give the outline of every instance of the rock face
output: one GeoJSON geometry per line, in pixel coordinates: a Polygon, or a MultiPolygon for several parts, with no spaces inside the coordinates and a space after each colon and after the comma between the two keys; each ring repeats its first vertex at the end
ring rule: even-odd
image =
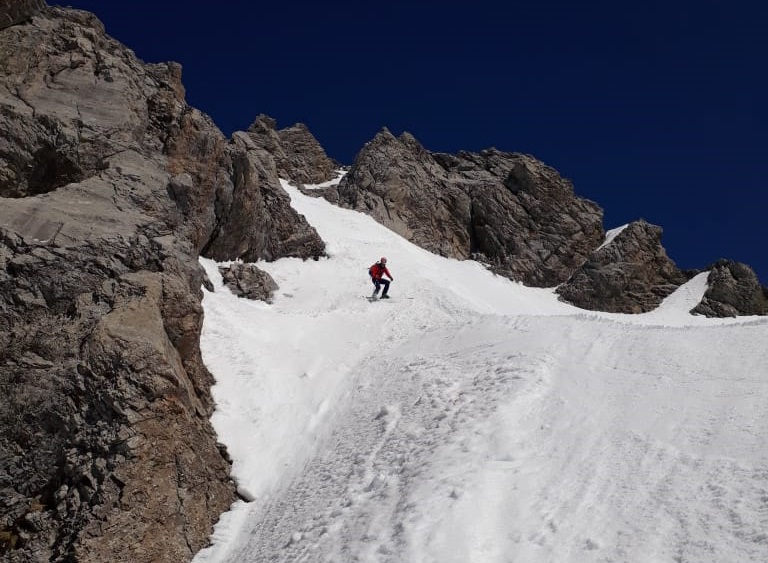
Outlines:
{"type": "Polygon", "coordinates": [[[658,306],[662,300],[687,280],[687,276],[670,260],[661,244],[662,228],[643,221],[636,221],[627,226],[607,244],[600,247],[590,254],[588,258],[556,292],[565,300],[584,309],[624,313],[638,313],[650,311],[658,306]]]}
{"type": "Polygon", "coordinates": [[[45,0],[0,0],[0,30],[26,21],[46,7],[45,0]]]}
{"type": "Polygon", "coordinates": [[[728,260],[721,260],[706,269],[710,270],[707,281],[709,286],[701,302],[691,312],[695,314],[700,314],[710,317],[729,317],[743,315],[768,315],[768,288],[761,285],[754,272],[748,265],[728,260]]]}
{"type": "MultiPolygon", "coordinates": [[[[246,134],[238,132],[233,137],[228,150],[232,178],[227,189],[219,189],[215,195],[215,206],[211,206],[215,214],[215,227],[207,243],[202,244],[202,254],[220,261],[238,258],[250,263],[261,259],[272,260],[287,256],[305,258],[316,258],[324,253],[325,246],[314,229],[309,226],[303,216],[297,215],[290,206],[290,199],[280,185],[275,162],[269,153],[253,145],[246,134]]],[[[200,171],[198,184],[215,185],[216,174],[208,178],[205,171],[200,171]]],[[[190,155],[188,143],[184,143],[180,154],[190,155]]],[[[204,157],[205,143],[201,147],[201,158],[204,157]]]]}
{"type": "Polygon", "coordinates": [[[323,148],[304,124],[300,123],[285,129],[277,130],[275,120],[261,113],[247,131],[255,146],[264,149],[273,156],[277,166],[279,177],[289,180],[297,184],[318,184],[333,179],[339,165],[327,156],[323,148]]]}
{"type": "MultiPolygon", "coordinates": [[[[584,309],[637,314],[655,309],[662,300],[688,279],[692,273],[679,270],[661,245],[661,228],[641,220],[631,223],[608,244],[603,245],[602,211],[595,203],[575,196],[572,185],[552,169],[530,156],[491,149],[479,153],[461,152],[455,155],[429,152],[408,132],[396,137],[385,128],[360,151],[352,167],[337,187],[311,191],[334,203],[369,214],[380,223],[429,251],[460,259],[474,258],[489,265],[497,273],[532,286],[557,287],[562,299],[584,309]]],[[[729,273],[712,273],[719,281],[696,312],[713,316],[740,314],[764,314],[763,287],[736,265],[728,269],[729,273]]]]}
{"type": "Polygon", "coordinates": [[[251,299],[270,302],[273,292],[277,290],[278,286],[274,280],[269,274],[258,268],[255,264],[233,263],[228,267],[220,266],[219,270],[223,277],[224,282],[235,295],[251,299]]]}
{"type": "Polygon", "coordinates": [[[551,168],[527,155],[488,150],[477,153],[461,152],[456,155],[432,153],[423,148],[414,137],[406,133],[396,138],[385,128],[361,150],[349,172],[337,188],[339,204],[371,214],[375,219],[416,244],[441,255],[463,259],[474,257],[489,263],[496,272],[532,286],[553,286],[567,279],[603,239],[602,210],[594,203],[574,195],[572,185],[551,168]]]}
{"type": "MultiPolygon", "coordinates": [[[[201,359],[199,340],[202,323],[200,253],[216,259],[272,259],[282,256],[317,257],[324,245],[312,228],[291,209],[278,181],[274,159],[242,135],[228,142],[208,118],[186,104],[178,64],[145,64],[107,35],[93,14],[47,7],[28,23],[0,30],[0,371],[5,398],[0,404],[0,548],[4,561],[175,562],[188,560],[206,544],[214,523],[236,496],[228,476],[229,462],[210,425],[212,379],[201,359]]],[[[19,13],[32,3],[5,2],[19,13]]]]}

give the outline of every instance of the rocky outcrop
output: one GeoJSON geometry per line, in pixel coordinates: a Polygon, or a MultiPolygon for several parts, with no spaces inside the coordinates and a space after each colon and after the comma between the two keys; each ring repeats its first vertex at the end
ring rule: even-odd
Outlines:
{"type": "Polygon", "coordinates": [[[333,179],[339,165],[327,156],[323,148],[304,124],[299,123],[285,129],[277,130],[276,121],[268,116],[261,114],[256,119],[247,132],[254,145],[265,150],[274,157],[276,163],[279,176],[296,184],[318,184],[333,179]]]}
{"type": "Polygon", "coordinates": [[[609,242],[596,249],[565,283],[558,287],[557,292],[564,300],[584,309],[623,313],[638,313],[650,311],[658,306],[662,300],[687,280],[687,276],[670,260],[661,244],[662,229],[641,220],[629,224],[609,242]]]}
{"type": "Polygon", "coordinates": [[[282,147],[291,168],[292,173],[287,178],[299,183],[316,184],[334,179],[337,170],[341,165],[327,156],[324,149],[303,123],[299,123],[278,131],[282,147]]]}
{"type": "MultiPolygon", "coordinates": [[[[385,128],[366,144],[338,186],[305,191],[311,195],[319,195],[336,204],[367,213],[382,224],[429,251],[460,259],[475,259],[487,264],[497,273],[532,286],[557,286],[562,299],[585,309],[627,313],[647,312],[658,306],[664,298],[695,273],[679,270],[661,245],[661,228],[640,220],[629,225],[608,244],[603,244],[602,211],[595,203],[575,196],[572,185],[555,171],[531,156],[488,149],[479,153],[461,152],[455,155],[429,152],[408,132],[396,137],[385,128]]],[[[709,315],[763,314],[762,289],[756,279],[750,280],[738,267],[729,275],[739,281],[720,282],[721,291],[730,295],[715,297],[711,305],[702,304],[696,312],[709,315]]]]}
{"type": "Polygon", "coordinates": [[[707,279],[708,287],[702,300],[690,313],[713,317],[732,317],[742,315],[768,315],[768,288],[761,285],[754,271],[748,265],[728,260],[720,260],[708,268],[710,272],[707,279]]]}
{"type": "Polygon", "coordinates": [[[260,259],[273,260],[286,255],[305,259],[322,255],[325,247],[315,230],[309,226],[303,216],[297,215],[290,206],[290,199],[280,185],[275,161],[269,153],[253,144],[246,134],[238,131],[231,140],[233,190],[216,195],[222,210],[217,219],[216,227],[202,253],[217,260],[228,260],[235,257],[247,262],[254,262],[260,259]]]}
{"type": "Polygon", "coordinates": [[[49,7],[26,24],[0,30],[0,230],[0,383],[7,397],[0,405],[0,551],[5,561],[185,561],[206,544],[214,523],[236,496],[228,475],[229,462],[210,425],[212,378],[202,361],[198,343],[202,324],[200,252],[215,259],[272,259],[283,256],[317,257],[324,245],[312,228],[291,209],[279,185],[274,162],[267,153],[236,138],[229,143],[208,118],[186,104],[178,64],[145,64],[107,34],[93,14],[49,7]]]}
{"type": "Polygon", "coordinates": [[[567,279],[603,238],[602,211],[597,205],[574,194],[572,185],[555,171],[530,156],[491,149],[477,153],[463,152],[453,155],[429,152],[408,132],[396,138],[385,128],[360,151],[353,166],[338,186],[338,200],[343,205],[372,215],[375,219],[416,244],[441,255],[463,259],[474,257],[488,263],[498,273],[533,286],[553,286],[567,279]]]}
{"type": "Polygon", "coordinates": [[[220,266],[219,270],[222,275],[224,282],[235,295],[251,299],[271,302],[272,295],[278,288],[278,286],[272,277],[266,272],[260,269],[254,264],[247,264],[239,262],[235,262],[228,266],[220,266]]]}
{"type": "Polygon", "coordinates": [[[0,0],[0,30],[27,21],[33,16],[45,8],[46,4],[44,0],[0,0]]]}

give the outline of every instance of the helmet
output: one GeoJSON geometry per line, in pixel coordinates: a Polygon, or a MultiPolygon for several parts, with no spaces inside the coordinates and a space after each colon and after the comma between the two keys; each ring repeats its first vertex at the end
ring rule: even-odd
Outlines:
{"type": "Polygon", "coordinates": [[[380,262],[380,263],[385,264],[387,263],[387,258],[385,257],[381,257],[380,262]]]}

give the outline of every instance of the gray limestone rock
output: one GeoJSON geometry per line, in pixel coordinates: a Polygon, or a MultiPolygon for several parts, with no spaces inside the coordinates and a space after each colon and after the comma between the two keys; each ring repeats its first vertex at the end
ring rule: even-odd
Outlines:
{"type": "Polygon", "coordinates": [[[720,260],[706,269],[710,271],[707,281],[708,287],[702,300],[690,313],[713,317],[732,317],[742,315],[768,315],[768,288],[761,285],[754,271],[748,265],[728,260],[720,260]]]}
{"type": "Polygon", "coordinates": [[[28,21],[31,17],[38,13],[46,7],[45,0],[0,0],[0,30],[4,29],[11,26],[28,21]]]}
{"type": "Polygon", "coordinates": [[[303,123],[299,123],[278,131],[281,145],[289,163],[292,174],[287,177],[297,183],[310,184],[318,184],[333,179],[340,164],[329,158],[320,144],[303,123]]]}
{"type": "Polygon", "coordinates": [[[272,259],[284,256],[317,257],[325,247],[314,230],[290,208],[279,184],[274,160],[268,153],[225,138],[208,117],[187,105],[177,63],[146,64],[108,35],[94,15],[76,10],[47,7],[27,23],[0,29],[0,347],[0,383],[8,398],[0,404],[0,550],[4,561],[85,561],[177,562],[188,560],[207,543],[213,524],[237,496],[229,476],[229,462],[210,425],[212,377],[203,364],[198,343],[202,324],[200,253],[219,259],[272,259]]]}
{"type": "MultiPolygon", "coordinates": [[[[576,196],[570,183],[551,168],[528,155],[491,150],[453,154],[431,153],[407,132],[396,138],[385,128],[362,148],[350,170],[337,187],[311,191],[311,195],[320,195],[333,203],[361,211],[423,248],[445,256],[482,261],[497,273],[532,286],[557,286],[561,298],[585,309],[632,313],[650,311],[693,274],[679,270],[661,245],[661,228],[642,221],[634,222],[608,245],[603,246],[602,210],[594,203],[576,196]]],[[[762,311],[759,283],[746,281],[745,275],[732,273],[740,282],[727,284],[731,297],[717,297],[719,305],[711,304],[697,311],[703,314],[727,314],[762,311]]]]}
{"type": "Polygon", "coordinates": [[[220,266],[219,270],[223,277],[224,282],[235,295],[251,299],[271,302],[272,295],[278,288],[278,286],[270,275],[257,267],[255,264],[248,264],[236,262],[228,266],[220,266]]]}
{"type": "Polygon", "coordinates": [[[296,184],[318,184],[333,179],[335,175],[335,170],[339,168],[338,164],[328,157],[322,147],[304,124],[298,123],[285,129],[277,130],[277,125],[275,120],[261,113],[247,131],[248,135],[256,146],[267,151],[274,158],[279,176],[296,184]]]}
{"type": "Polygon", "coordinates": [[[349,172],[339,184],[337,191],[340,204],[369,214],[381,223],[413,242],[435,253],[461,259],[474,258],[487,262],[497,273],[533,286],[553,286],[567,279],[603,238],[602,211],[595,203],[575,196],[571,183],[531,156],[488,149],[479,153],[461,152],[455,155],[428,152],[412,135],[405,133],[396,138],[385,128],[361,150],[349,172]]]}
{"type": "Polygon", "coordinates": [[[246,134],[239,132],[234,134],[228,149],[232,165],[232,191],[221,196],[227,198],[227,203],[217,215],[216,227],[202,251],[204,255],[221,261],[239,258],[246,262],[254,262],[260,259],[272,260],[281,257],[315,258],[324,254],[325,245],[304,217],[294,212],[290,205],[290,199],[279,183],[275,161],[267,151],[256,146],[246,134]]]}
{"type": "Polygon", "coordinates": [[[638,313],[650,311],[658,306],[662,300],[687,280],[687,276],[670,260],[661,244],[662,228],[640,220],[630,224],[609,243],[595,250],[567,281],[558,287],[557,292],[564,300],[585,309],[625,313],[638,313]]]}

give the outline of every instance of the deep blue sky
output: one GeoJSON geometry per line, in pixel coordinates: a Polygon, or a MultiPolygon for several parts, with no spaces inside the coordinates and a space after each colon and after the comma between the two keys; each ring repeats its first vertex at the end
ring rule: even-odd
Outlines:
{"type": "Polygon", "coordinates": [[[651,2],[585,2],[532,0],[521,4],[479,1],[293,2],[196,2],[127,0],[71,1],[72,6],[96,12],[110,33],[148,62],[180,61],[189,103],[209,114],[226,134],[247,128],[259,112],[276,118],[281,129],[301,120],[309,127],[331,157],[350,165],[359,149],[384,125],[397,134],[409,130],[428,150],[448,152],[489,148],[533,154],[574,182],[576,193],[594,200],[604,208],[606,229],[640,218],[664,227],[663,245],[681,268],[702,268],[721,257],[747,262],[768,284],[768,108],[768,3],[713,0],[651,2]]]}

